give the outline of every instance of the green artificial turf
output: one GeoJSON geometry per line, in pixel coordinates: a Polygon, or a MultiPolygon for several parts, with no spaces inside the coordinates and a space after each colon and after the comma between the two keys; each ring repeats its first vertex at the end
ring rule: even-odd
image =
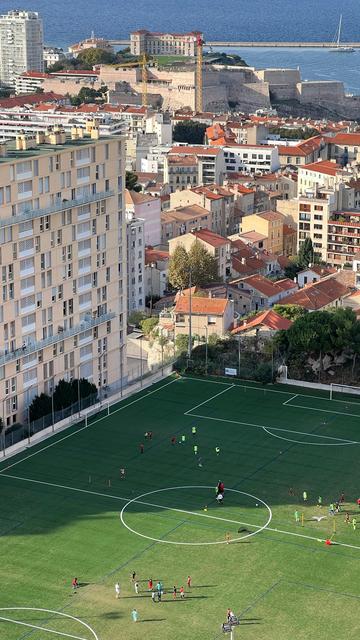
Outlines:
{"type": "Polygon", "coordinates": [[[324,392],[273,386],[267,387],[225,380],[169,378],[131,398],[90,419],[87,428],[82,422],[13,458],[2,460],[0,468],[0,515],[1,561],[0,639],[15,640],[76,637],[85,640],[159,639],[188,640],[223,638],[220,628],[229,606],[241,619],[235,637],[251,640],[287,640],[291,637],[322,640],[354,639],[358,637],[357,607],[360,603],[360,514],[356,502],[359,495],[358,469],[360,404],[355,397],[338,396],[331,402],[324,392]],[[149,578],[163,582],[165,592],[162,603],[153,603],[146,586],[149,578]],[[345,492],[344,511],[333,517],[328,515],[328,505],[345,492]],[[226,488],[223,506],[215,502],[215,486],[222,479],[226,488]],[[185,587],[186,598],[173,600],[172,586],[185,587]],[[345,511],[358,519],[358,529],[344,522],[345,511]],[[131,578],[132,571],[137,572],[140,592],[136,596],[131,578]],[[76,594],[71,591],[71,580],[76,576],[81,586],[76,594]],[[114,582],[121,584],[121,598],[115,599],[114,582]],[[131,622],[131,610],[137,608],[140,622],[131,622]],[[144,440],[144,431],[153,430],[153,440],[144,440]],[[126,468],[126,480],[120,480],[119,468],[126,468]],[[327,516],[319,522],[310,519],[315,514],[327,516]],[[188,574],[192,576],[192,590],[185,585],[188,574]],[[295,509],[304,521],[295,523],[295,509]],[[323,507],[317,507],[318,495],[322,495],[323,507]],[[307,505],[302,501],[303,490],[308,494],[307,505]],[[193,454],[193,444],[198,445],[198,457],[193,454]],[[332,537],[332,546],[325,545],[325,539],[332,537]],[[191,433],[192,425],[197,427],[196,438],[191,433]],[[33,610],[8,609],[27,606],[33,610]],[[49,634],[38,626],[58,633],[49,634]]]}

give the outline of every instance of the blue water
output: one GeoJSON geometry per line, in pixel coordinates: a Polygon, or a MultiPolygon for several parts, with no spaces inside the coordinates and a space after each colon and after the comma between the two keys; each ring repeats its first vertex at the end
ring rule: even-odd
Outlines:
{"type": "MultiPolygon", "coordinates": [[[[19,0],[0,0],[0,12],[6,12],[18,4],[22,8],[38,11],[44,19],[45,41],[50,44],[66,46],[90,35],[92,29],[97,35],[115,39],[127,38],[131,30],[142,28],[163,31],[177,31],[202,30],[208,40],[278,41],[331,41],[338,25],[340,13],[343,13],[343,41],[360,41],[360,0],[136,0],[133,4],[126,0],[19,0]]],[[[304,79],[336,79],[344,81],[349,92],[360,93],[360,51],[353,54],[333,54],[320,50],[295,50],[251,49],[243,52],[245,59],[256,67],[300,67],[304,79]]]]}

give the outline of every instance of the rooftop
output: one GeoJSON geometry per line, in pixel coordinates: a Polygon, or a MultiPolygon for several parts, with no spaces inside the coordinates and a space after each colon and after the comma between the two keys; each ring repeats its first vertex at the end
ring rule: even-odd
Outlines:
{"type": "Polygon", "coordinates": [[[341,166],[334,162],[322,160],[320,161],[299,167],[299,170],[305,171],[304,170],[316,172],[331,176],[336,176],[339,171],[341,170],[341,166]]]}
{"type": "MultiPolygon", "coordinates": [[[[205,315],[210,314],[212,315],[223,316],[224,313],[229,302],[227,299],[215,298],[201,297],[191,296],[191,307],[192,315],[205,315]]],[[[175,308],[175,312],[187,314],[190,312],[190,296],[179,296],[176,302],[175,308]]]]}
{"type": "Polygon", "coordinates": [[[337,300],[345,296],[349,291],[348,287],[339,282],[333,276],[328,276],[328,277],[315,283],[310,284],[290,295],[282,300],[282,304],[296,304],[310,311],[315,311],[332,304],[337,300]]]}
{"type": "MultiPolygon", "coordinates": [[[[66,140],[64,144],[56,144],[47,143],[36,145],[34,143],[34,148],[23,150],[16,150],[16,141],[14,140],[7,142],[7,151],[5,156],[0,156],[0,164],[10,163],[17,160],[24,160],[42,155],[45,155],[53,153],[59,153],[62,151],[68,150],[97,143],[98,142],[89,136],[79,139],[73,140],[70,135],[66,135],[66,140]]],[[[111,139],[111,136],[103,136],[99,139],[102,141],[111,139]]]]}
{"type": "Polygon", "coordinates": [[[235,329],[230,333],[236,334],[255,328],[263,326],[269,329],[274,331],[283,330],[288,330],[293,323],[289,320],[283,317],[272,309],[260,313],[248,320],[244,320],[240,326],[235,329]]]}
{"type": "Polygon", "coordinates": [[[220,247],[230,243],[230,241],[226,238],[209,230],[205,229],[195,230],[191,232],[195,237],[204,242],[214,247],[220,247]]]}
{"type": "Polygon", "coordinates": [[[129,190],[125,188],[125,204],[129,206],[143,204],[147,202],[154,202],[157,200],[156,196],[147,195],[143,193],[129,190]]]}
{"type": "Polygon", "coordinates": [[[204,155],[215,156],[221,153],[222,149],[205,146],[197,145],[184,145],[182,146],[175,146],[170,149],[170,154],[187,155],[195,155],[202,156],[204,155]]]}

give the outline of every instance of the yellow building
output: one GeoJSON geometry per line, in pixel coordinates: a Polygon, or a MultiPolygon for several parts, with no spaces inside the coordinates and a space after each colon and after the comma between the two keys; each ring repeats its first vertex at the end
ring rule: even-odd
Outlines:
{"type": "Polygon", "coordinates": [[[266,236],[267,240],[267,249],[270,253],[279,254],[283,254],[283,232],[284,216],[276,211],[269,211],[246,216],[242,219],[241,228],[243,233],[254,231],[266,236]]]}

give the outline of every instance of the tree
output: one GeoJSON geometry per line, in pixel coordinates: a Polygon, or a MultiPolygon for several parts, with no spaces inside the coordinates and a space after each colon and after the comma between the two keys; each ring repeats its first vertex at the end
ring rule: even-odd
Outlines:
{"type": "Polygon", "coordinates": [[[75,396],[77,400],[79,395],[81,399],[87,398],[90,396],[97,397],[97,388],[95,384],[90,382],[85,378],[81,378],[79,379],[73,379],[71,383],[73,396],[75,396]]]}
{"type": "Polygon", "coordinates": [[[175,126],[173,130],[173,140],[177,142],[183,142],[191,144],[203,144],[206,130],[206,125],[196,121],[179,121],[175,126]]]}
{"type": "Polygon", "coordinates": [[[213,282],[217,282],[219,278],[218,273],[218,264],[216,258],[212,256],[200,242],[197,239],[192,245],[189,251],[189,259],[192,275],[192,284],[198,286],[202,286],[213,282]]]}
{"type": "Polygon", "coordinates": [[[297,258],[297,263],[302,269],[306,269],[310,264],[319,263],[319,257],[315,254],[311,238],[307,237],[300,247],[297,258]]]}
{"type": "Polygon", "coordinates": [[[63,379],[61,379],[56,386],[53,395],[53,399],[54,407],[55,411],[61,410],[68,407],[73,404],[77,401],[77,393],[75,393],[71,382],[66,381],[63,379]]]}
{"type": "Polygon", "coordinates": [[[141,184],[140,186],[137,182],[138,178],[137,174],[131,171],[126,171],[126,187],[129,191],[133,191],[140,192],[142,189],[141,184]]]}
{"type": "Polygon", "coordinates": [[[176,352],[179,354],[183,353],[187,353],[189,344],[189,339],[188,335],[182,334],[178,334],[180,335],[177,335],[175,340],[176,352]]]}
{"type": "Polygon", "coordinates": [[[140,325],[143,332],[145,336],[149,336],[153,331],[156,326],[158,325],[159,321],[160,320],[156,317],[151,317],[141,321],[140,325]]]}
{"type": "Polygon", "coordinates": [[[133,325],[139,328],[141,324],[142,320],[146,319],[146,314],[140,311],[133,311],[128,317],[128,323],[129,325],[133,325]]]}
{"type": "Polygon", "coordinates": [[[284,275],[288,278],[294,280],[302,269],[302,267],[298,264],[296,256],[295,258],[291,258],[289,264],[285,267],[284,271],[284,275]]]}
{"type": "Polygon", "coordinates": [[[116,61],[116,57],[113,53],[106,51],[102,49],[92,48],[82,50],[77,57],[80,62],[91,67],[100,64],[111,64],[116,61]]]}
{"type": "Polygon", "coordinates": [[[42,393],[34,397],[29,407],[29,411],[30,421],[32,422],[36,420],[45,416],[51,415],[52,411],[52,404],[51,397],[45,394],[46,393],[42,393]]]}
{"type": "Polygon", "coordinates": [[[185,289],[189,284],[189,272],[190,264],[189,257],[184,246],[180,244],[176,247],[170,259],[169,264],[169,274],[168,276],[169,282],[174,288],[179,289],[185,289]]]}
{"type": "Polygon", "coordinates": [[[283,317],[289,320],[294,321],[303,316],[307,313],[305,309],[299,305],[293,304],[276,304],[272,307],[274,311],[283,317]]]}

